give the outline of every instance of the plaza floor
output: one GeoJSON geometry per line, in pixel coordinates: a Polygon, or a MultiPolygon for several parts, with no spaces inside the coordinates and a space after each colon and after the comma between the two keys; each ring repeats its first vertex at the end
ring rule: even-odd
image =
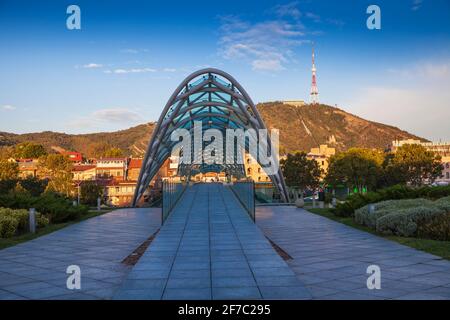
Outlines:
{"type": "Polygon", "coordinates": [[[450,299],[450,261],[428,254],[344,225],[291,206],[257,207],[255,225],[231,191],[220,184],[200,184],[188,189],[153,241],[134,267],[127,266],[121,262],[160,227],[160,209],[121,209],[90,219],[28,242],[0,251],[0,299],[229,299],[450,299]],[[68,290],[66,268],[70,265],[78,265],[81,269],[81,290],[68,290]],[[367,285],[367,268],[375,264],[381,269],[381,289],[368,290],[367,285]],[[273,248],[266,236],[290,255],[292,260],[283,260],[273,248]]]}
{"type": "Polygon", "coordinates": [[[106,299],[111,298],[131,269],[120,262],[132,252],[153,233],[160,227],[160,210],[150,209],[122,209],[95,217],[33,240],[0,251],[0,299],[106,299]],[[67,277],[66,270],[69,265],[78,265],[81,270],[81,290],[68,290],[66,284],[67,277]]]}
{"type": "Polygon", "coordinates": [[[231,191],[220,184],[200,184],[188,189],[170,216],[149,248],[130,273],[116,294],[114,299],[310,299],[311,295],[294,273],[274,250],[259,228],[255,225],[231,191]]]}
{"type": "Polygon", "coordinates": [[[256,223],[271,240],[275,242],[294,258],[288,262],[291,268],[302,282],[306,284],[314,299],[322,299],[431,299],[435,300],[450,299],[450,262],[441,258],[344,225],[295,207],[257,207],[256,223]],[[369,290],[366,283],[369,276],[366,272],[369,265],[376,265],[380,267],[381,275],[381,290],[374,289],[369,290]]]}

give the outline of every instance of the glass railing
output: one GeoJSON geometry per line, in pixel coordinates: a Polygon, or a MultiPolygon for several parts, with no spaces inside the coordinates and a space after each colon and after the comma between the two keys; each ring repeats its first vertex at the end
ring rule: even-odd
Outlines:
{"type": "Polygon", "coordinates": [[[167,181],[163,181],[162,196],[162,225],[164,223],[179,200],[185,190],[187,186],[187,182],[176,182],[165,180],[167,181]]]}
{"type": "Polygon", "coordinates": [[[277,188],[270,182],[255,182],[255,196],[256,202],[258,205],[271,204],[275,204],[284,203],[284,201],[282,201],[281,196],[277,188]]]}
{"type": "Polygon", "coordinates": [[[255,222],[255,186],[253,181],[239,181],[237,182],[233,182],[230,186],[231,189],[251,218],[255,222]]]}

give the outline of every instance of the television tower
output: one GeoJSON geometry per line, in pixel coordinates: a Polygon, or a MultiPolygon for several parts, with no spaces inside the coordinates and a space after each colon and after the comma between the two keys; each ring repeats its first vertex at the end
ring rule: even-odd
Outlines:
{"type": "Polygon", "coordinates": [[[319,93],[317,85],[316,76],[315,58],[314,45],[313,43],[312,50],[312,81],[310,95],[310,103],[313,104],[318,104],[319,102],[319,93]]]}

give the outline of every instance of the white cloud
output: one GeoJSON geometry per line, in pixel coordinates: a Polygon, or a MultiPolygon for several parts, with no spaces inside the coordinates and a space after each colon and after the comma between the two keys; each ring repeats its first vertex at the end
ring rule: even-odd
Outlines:
{"type": "Polygon", "coordinates": [[[238,59],[248,60],[255,71],[260,69],[275,71],[282,70],[285,64],[293,61],[292,49],[297,46],[309,41],[304,39],[305,33],[304,27],[299,21],[275,20],[271,20],[253,24],[241,20],[235,17],[229,16],[222,18],[221,33],[219,53],[223,58],[231,60],[238,59]],[[268,64],[272,67],[267,68],[268,64]]]}
{"type": "Polygon", "coordinates": [[[448,61],[434,62],[423,61],[419,62],[407,67],[403,68],[389,69],[388,71],[392,74],[407,78],[414,79],[420,78],[423,80],[436,80],[446,78],[450,79],[450,60],[448,61]]]}
{"type": "Polygon", "coordinates": [[[274,11],[276,15],[280,17],[291,17],[295,19],[299,19],[302,15],[300,11],[297,7],[298,3],[298,1],[294,1],[283,5],[278,5],[273,8],[273,13],[274,11]]]}
{"type": "Polygon", "coordinates": [[[117,122],[121,123],[122,122],[133,122],[141,120],[141,118],[139,114],[135,112],[128,109],[122,108],[111,108],[109,109],[104,109],[98,110],[92,113],[92,117],[97,120],[102,121],[117,122]]]}
{"type": "Polygon", "coordinates": [[[420,9],[423,3],[423,0],[413,0],[413,1],[412,5],[411,10],[416,11],[420,9]]]}
{"type": "Polygon", "coordinates": [[[390,70],[391,78],[386,73],[386,82],[396,81],[397,85],[365,87],[354,95],[346,104],[352,109],[350,111],[368,119],[397,126],[412,133],[431,140],[450,140],[450,127],[447,122],[450,117],[450,75],[450,61],[438,62],[420,62],[413,65],[409,68],[390,70]]]}
{"type": "Polygon", "coordinates": [[[269,71],[279,71],[285,69],[281,64],[279,60],[273,59],[275,60],[254,60],[252,63],[252,67],[254,70],[269,71]]]}
{"type": "Polygon", "coordinates": [[[135,54],[149,52],[149,50],[147,49],[140,49],[128,48],[126,49],[122,49],[121,52],[124,53],[135,54]]]}
{"type": "Polygon", "coordinates": [[[11,111],[16,110],[16,107],[11,105],[3,105],[2,108],[4,110],[11,111]]]}
{"type": "Polygon", "coordinates": [[[83,68],[87,68],[89,69],[96,68],[100,68],[104,66],[101,64],[94,63],[91,63],[83,65],[83,68]]]}
{"type": "Polygon", "coordinates": [[[155,72],[158,70],[151,68],[137,68],[127,69],[117,68],[119,69],[109,70],[105,70],[104,73],[110,74],[112,74],[110,73],[119,74],[138,73],[146,73],[151,72],[155,72]]]}
{"type": "Polygon", "coordinates": [[[131,125],[139,123],[144,121],[142,117],[138,113],[127,108],[108,108],[104,109],[97,110],[88,115],[89,116],[79,117],[68,123],[69,126],[74,127],[80,127],[85,128],[92,127],[96,126],[100,124],[122,124],[131,125]]]}

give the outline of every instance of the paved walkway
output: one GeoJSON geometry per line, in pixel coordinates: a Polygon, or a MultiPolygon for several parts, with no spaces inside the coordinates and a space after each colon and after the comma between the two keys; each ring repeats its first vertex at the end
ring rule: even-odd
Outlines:
{"type": "Polygon", "coordinates": [[[160,225],[160,209],[121,209],[90,219],[28,242],[9,248],[0,251],[0,299],[110,299],[130,269],[120,262],[126,257],[151,235],[160,225]],[[67,275],[66,268],[70,265],[78,265],[81,269],[81,290],[69,290],[66,286],[67,275]]]}
{"type": "Polygon", "coordinates": [[[305,283],[312,294],[313,298],[320,299],[450,299],[450,262],[440,258],[352,228],[325,218],[294,207],[258,207],[256,221],[266,234],[270,238],[294,258],[289,264],[300,280],[305,283]],[[381,290],[368,290],[366,284],[368,276],[366,272],[367,267],[373,264],[378,265],[381,269],[381,290]]]}
{"type": "Polygon", "coordinates": [[[254,224],[230,190],[220,184],[199,184],[188,189],[148,249],[130,273],[115,297],[117,299],[286,299],[303,299],[312,297],[286,264],[273,249],[258,227],[254,224]]]}

